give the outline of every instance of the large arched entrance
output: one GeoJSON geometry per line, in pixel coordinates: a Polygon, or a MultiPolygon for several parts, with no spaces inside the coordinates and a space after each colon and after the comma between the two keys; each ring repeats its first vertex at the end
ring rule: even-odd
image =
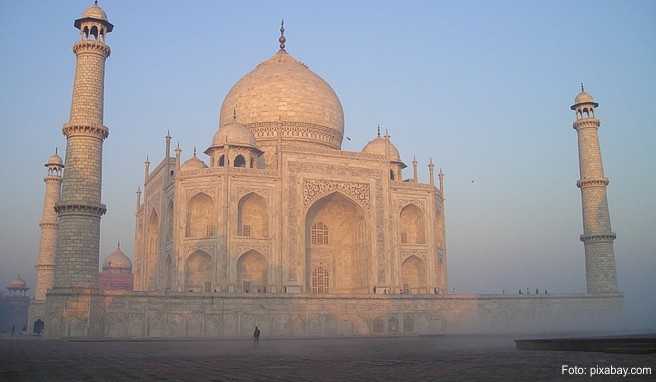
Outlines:
{"type": "Polygon", "coordinates": [[[316,293],[368,293],[368,276],[369,248],[363,209],[341,193],[336,192],[326,196],[315,202],[307,212],[305,226],[306,259],[305,270],[306,290],[316,293]]]}

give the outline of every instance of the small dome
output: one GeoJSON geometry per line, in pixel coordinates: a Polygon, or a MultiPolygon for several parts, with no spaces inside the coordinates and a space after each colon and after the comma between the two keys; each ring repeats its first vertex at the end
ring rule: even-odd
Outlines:
{"type": "Polygon", "coordinates": [[[250,129],[233,120],[220,127],[218,131],[214,136],[212,146],[223,146],[226,142],[235,146],[242,146],[254,148],[256,147],[256,140],[250,129]]]}
{"type": "Polygon", "coordinates": [[[194,154],[191,158],[184,162],[182,166],[182,170],[191,170],[198,169],[207,168],[207,165],[201,160],[196,156],[196,153],[194,149],[194,154]]]}
{"type": "Polygon", "coordinates": [[[581,91],[575,98],[575,104],[586,103],[594,103],[594,101],[593,97],[586,92],[585,91],[581,91]]]}
{"type": "Polygon", "coordinates": [[[106,14],[102,8],[96,3],[95,3],[90,6],[82,13],[81,18],[91,18],[100,20],[104,21],[108,21],[107,15],[106,14]]]}
{"type": "Polygon", "coordinates": [[[47,167],[52,166],[56,166],[63,167],[63,161],[61,157],[56,153],[49,157],[47,163],[44,165],[47,167]]]}
{"type": "Polygon", "coordinates": [[[23,290],[30,289],[27,286],[26,282],[19,276],[21,275],[17,275],[16,279],[13,280],[8,284],[7,289],[23,290]]]}
{"type": "Polygon", "coordinates": [[[599,103],[595,102],[594,98],[583,89],[581,91],[575,98],[574,104],[570,107],[571,110],[575,110],[577,106],[577,105],[584,104],[591,104],[595,107],[597,107],[599,103]]]}
{"type": "Polygon", "coordinates": [[[106,31],[110,33],[113,29],[113,25],[109,21],[107,16],[103,9],[95,2],[86,9],[82,14],[79,19],[75,20],[74,26],[80,30],[82,22],[90,20],[95,20],[100,22],[106,26],[106,31]]]}
{"type": "MultiPolygon", "coordinates": [[[[388,146],[386,142],[386,138],[378,136],[367,144],[362,151],[364,153],[376,155],[385,157],[386,153],[386,147],[388,146]]],[[[390,160],[393,161],[401,162],[400,155],[399,151],[391,141],[389,141],[389,152],[390,160]]]]}
{"type": "Polygon", "coordinates": [[[132,265],[130,260],[120,248],[120,246],[118,246],[105,260],[103,268],[104,270],[109,269],[114,269],[131,270],[132,265]]]}

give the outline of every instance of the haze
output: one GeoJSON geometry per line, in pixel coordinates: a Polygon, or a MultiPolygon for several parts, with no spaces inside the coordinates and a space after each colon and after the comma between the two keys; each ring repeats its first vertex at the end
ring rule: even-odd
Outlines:
{"type": "MultiPolygon", "coordinates": [[[[576,134],[571,125],[574,115],[569,109],[581,81],[600,104],[597,114],[601,120],[600,137],[605,170],[611,182],[608,191],[620,289],[626,294],[626,307],[634,318],[626,327],[656,327],[656,243],[653,236],[656,225],[656,158],[651,148],[656,140],[654,96],[656,57],[656,2],[634,1],[466,2],[260,2],[233,3],[198,1],[185,6],[173,1],[101,1],[116,29],[108,38],[113,52],[106,65],[105,122],[111,133],[104,146],[103,199],[109,211],[102,221],[102,259],[114,248],[118,239],[131,257],[136,189],[143,181],[143,162],[147,154],[157,164],[164,151],[163,137],[169,129],[187,159],[195,145],[204,151],[217,128],[219,107],[229,88],[256,64],[276,52],[280,18],[285,18],[288,50],[331,84],[343,103],[346,121],[343,149],[358,151],[375,135],[378,122],[388,131],[408,164],[416,154],[424,181],[429,157],[446,173],[448,270],[450,287],[459,292],[516,293],[518,288],[546,289],[551,293],[585,291],[580,199],[576,134]]],[[[43,164],[56,147],[66,150],[61,128],[68,117],[74,68],[73,42],[79,37],[71,23],[91,1],[0,2],[0,126],[4,138],[0,140],[0,176],[0,282],[3,286],[19,272],[33,289],[45,171],[43,164]]]]}

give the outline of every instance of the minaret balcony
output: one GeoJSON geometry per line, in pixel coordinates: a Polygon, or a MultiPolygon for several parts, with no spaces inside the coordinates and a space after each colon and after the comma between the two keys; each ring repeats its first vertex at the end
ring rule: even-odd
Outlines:
{"type": "Polygon", "coordinates": [[[63,129],[63,133],[66,137],[79,136],[93,136],[99,139],[103,140],[107,138],[109,134],[109,129],[106,127],[101,125],[83,124],[72,124],[66,123],[63,129]]]}
{"type": "Polygon", "coordinates": [[[588,128],[599,128],[600,124],[600,122],[598,119],[591,117],[587,118],[584,118],[576,120],[573,123],[573,128],[576,130],[588,128]]]}
{"type": "Polygon", "coordinates": [[[585,243],[586,242],[610,242],[616,239],[616,234],[612,232],[607,232],[609,233],[597,234],[580,235],[580,240],[585,243]]]}
{"type": "Polygon", "coordinates": [[[77,54],[82,51],[88,51],[95,52],[106,57],[110,57],[111,50],[109,46],[102,41],[98,40],[80,40],[74,44],[73,49],[73,53],[77,54]]]}
{"type": "Polygon", "coordinates": [[[604,187],[608,185],[609,183],[609,179],[604,177],[605,178],[589,179],[577,180],[577,187],[579,188],[600,187],[604,187]]]}

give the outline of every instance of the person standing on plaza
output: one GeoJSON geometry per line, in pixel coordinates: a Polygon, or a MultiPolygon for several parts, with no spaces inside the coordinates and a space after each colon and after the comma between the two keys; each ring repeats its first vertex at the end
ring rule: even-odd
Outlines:
{"type": "Polygon", "coordinates": [[[260,327],[256,326],[253,335],[253,339],[255,344],[259,343],[259,338],[261,333],[259,328],[260,327]]]}

